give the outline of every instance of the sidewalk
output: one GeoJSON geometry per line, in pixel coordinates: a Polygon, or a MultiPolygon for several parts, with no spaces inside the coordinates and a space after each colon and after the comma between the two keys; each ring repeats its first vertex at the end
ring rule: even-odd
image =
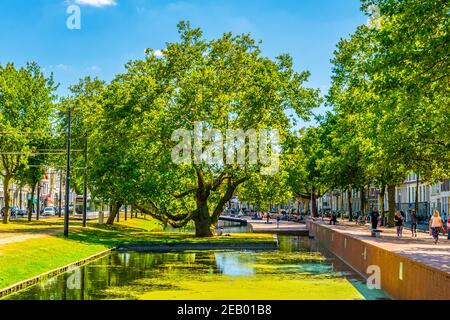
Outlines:
{"type": "Polygon", "coordinates": [[[358,239],[365,242],[397,254],[401,255],[410,259],[435,268],[445,272],[450,273],[450,241],[445,237],[440,236],[439,243],[436,245],[429,233],[419,231],[416,238],[411,237],[411,233],[410,229],[403,228],[403,237],[398,238],[396,234],[396,228],[378,228],[382,231],[381,238],[371,238],[370,225],[360,226],[356,225],[355,222],[340,221],[336,226],[330,225],[328,220],[323,221],[317,220],[314,222],[341,233],[358,239]]]}
{"type": "Polygon", "coordinates": [[[38,232],[28,233],[19,232],[1,233],[0,236],[0,247],[7,244],[16,243],[24,241],[31,239],[37,239],[49,236],[53,236],[63,231],[62,230],[56,229],[43,229],[38,232]]]}

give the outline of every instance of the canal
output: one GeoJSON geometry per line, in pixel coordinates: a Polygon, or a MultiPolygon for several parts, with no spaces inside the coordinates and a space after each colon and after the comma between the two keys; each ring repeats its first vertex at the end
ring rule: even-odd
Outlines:
{"type": "Polygon", "coordinates": [[[138,300],[143,299],[180,300],[203,299],[247,300],[258,299],[270,300],[335,299],[388,299],[381,290],[368,290],[362,278],[315,241],[306,237],[289,237],[279,237],[279,249],[271,251],[194,251],[155,253],[147,252],[116,251],[95,261],[67,272],[10,296],[6,299],[41,300],[79,300],[124,299],[138,300]]]}

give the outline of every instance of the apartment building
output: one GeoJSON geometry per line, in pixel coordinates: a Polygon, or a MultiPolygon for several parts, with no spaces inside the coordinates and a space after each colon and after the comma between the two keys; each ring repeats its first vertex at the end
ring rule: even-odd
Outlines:
{"type": "MultiPolygon", "coordinates": [[[[42,179],[39,183],[39,200],[41,208],[47,206],[58,206],[60,197],[62,184],[60,183],[61,175],[57,170],[52,169],[48,169],[46,173],[43,175],[42,179]]],[[[20,208],[27,208],[29,201],[32,201],[31,196],[31,188],[28,186],[20,186],[14,183],[12,183],[9,188],[10,194],[10,206],[16,206],[20,208]]],[[[2,180],[0,177],[0,208],[5,207],[4,193],[2,180]]],[[[36,188],[34,202],[37,203],[36,198],[38,190],[36,188]]]]}

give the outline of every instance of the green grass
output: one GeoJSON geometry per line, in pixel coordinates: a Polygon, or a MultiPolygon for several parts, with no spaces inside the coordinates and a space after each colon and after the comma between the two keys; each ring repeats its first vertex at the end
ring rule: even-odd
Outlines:
{"type": "Polygon", "coordinates": [[[268,242],[273,241],[271,235],[259,234],[236,234],[211,238],[197,239],[192,233],[168,232],[163,232],[161,224],[154,220],[139,218],[121,222],[112,226],[98,224],[90,222],[87,228],[82,228],[80,221],[70,221],[70,236],[66,240],[62,235],[63,220],[58,218],[29,222],[22,221],[14,222],[8,225],[0,225],[0,289],[18,282],[77,261],[120,244],[143,243],[231,243],[254,242],[268,242]],[[40,237],[1,245],[2,238],[9,237],[13,235],[25,235],[32,234],[40,237]]]}
{"type": "Polygon", "coordinates": [[[106,245],[94,244],[78,243],[72,240],[66,240],[59,237],[47,236],[39,239],[32,239],[12,244],[5,245],[0,247],[0,288],[6,287],[15,283],[80,260],[107,249],[106,245]]]}

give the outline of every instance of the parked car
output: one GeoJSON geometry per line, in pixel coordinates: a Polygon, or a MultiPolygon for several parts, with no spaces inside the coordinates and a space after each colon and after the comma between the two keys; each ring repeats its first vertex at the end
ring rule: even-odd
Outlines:
{"type": "Polygon", "coordinates": [[[18,209],[17,211],[17,215],[22,217],[27,216],[28,212],[28,210],[26,209],[18,209]]]}
{"type": "MultiPolygon", "coordinates": [[[[17,211],[20,209],[16,206],[10,206],[9,209],[9,214],[14,216],[17,215],[17,211]]],[[[1,214],[3,217],[3,215],[5,211],[5,207],[4,206],[1,210],[1,214]]]]}
{"type": "MultiPolygon", "coordinates": [[[[21,209],[20,209],[16,206],[10,206],[9,211],[9,219],[11,220],[15,219],[19,216],[23,214],[21,214],[21,209]]],[[[3,207],[0,211],[0,218],[4,218],[3,217],[5,211],[5,207],[3,207]]]]}
{"type": "Polygon", "coordinates": [[[55,216],[56,214],[56,208],[52,207],[45,207],[42,213],[42,216],[55,216]]]}

